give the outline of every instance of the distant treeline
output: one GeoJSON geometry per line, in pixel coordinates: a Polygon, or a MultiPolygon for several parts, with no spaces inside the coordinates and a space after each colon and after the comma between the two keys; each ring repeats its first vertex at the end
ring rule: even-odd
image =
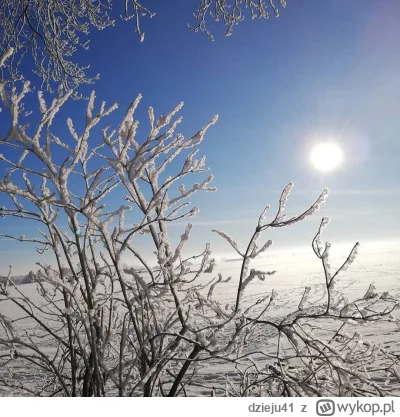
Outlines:
{"type": "MultiPolygon", "coordinates": [[[[27,275],[23,275],[15,276],[10,277],[10,280],[16,285],[31,284],[29,283],[37,282],[37,276],[35,279],[33,271],[30,271],[27,275]]],[[[5,276],[0,276],[0,284],[6,284],[8,280],[5,276]]]]}

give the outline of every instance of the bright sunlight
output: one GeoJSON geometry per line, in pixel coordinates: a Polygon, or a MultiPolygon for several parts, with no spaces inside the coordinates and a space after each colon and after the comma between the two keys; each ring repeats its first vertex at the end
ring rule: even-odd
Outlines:
{"type": "Polygon", "coordinates": [[[317,144],[313,149],[311,153],[311,162],[317,170],[325,172],[330,171],[338,167],[341,163],[343,159],[343,152],[341,148],[336,143],[326,142],[317,144]]]}

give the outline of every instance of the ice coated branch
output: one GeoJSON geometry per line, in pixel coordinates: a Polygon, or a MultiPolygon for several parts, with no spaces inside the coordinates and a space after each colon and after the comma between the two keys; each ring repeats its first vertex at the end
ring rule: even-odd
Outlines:
{"type": "MultiPolygon", "coordinates": [[[[8,0],[0,3],[0,55],[12,55],[9,51],[13,49],[15,53],[7,63],[7,68],[11,77],[19,76],[20,65],[27,55],[32,55],[35,67],[35,73],[41,78],[42,86],[51,92],[55,84],[61,84],[66,91],[73,89],[82,84],[91,84],[99,78],[99,74],[91,76],[87,74],[89,67],[71,59],[76,51],[89,49],[90,33],[93,29],[100,30],[115,26],[116,8],[118,2],[109,0],[81,0],[77,3],[66,0],[49,0],[45,2],[38,0],[23,1],[19,0],[8,0]]],[[[198,0],[198,7],[194,14],[197,25],[191,28],[194,32],[203,31],[213,40],[213,36],[207,26],[208,19],[219,22],[220,18],[226,27],[225,36],[231,35],[234,26],[238,24],[244,19],[246,12],[253,19],[257,17],[265,19],[269,17],[268,7],[277,17],[279,13],[274,0],[263,1],[244,0],[198,0]]],[[[153,18],[157,14],[150,8],[146,7],[142,1],[134,0],[124,0],[124,11],[120,18],[125,21],[132,20],[134,29],[140,41],[144,41],[144,33],[141,27],[142,18],[153,18]]],[[[276,0],[283,7],[287,6],[284,0],[276,0]]],[[[170,1],[172,7],[180,8],[170,1]]],[[[75,91],[74,96],[79,96],[75,91]]]]}
{"type": "MultiPolygon", "coordinates": [[[[300,222],[318,210],[328,194],[327,189],[303,212],[291,218],[286,217],[285,210],[292,182],[282,191],[275,216],[266,221],[268,205],[258,218],[252,237],[244,250],[227,232],[215,230],[242,258],[239,275],[224,277],[207,243],[201,253],[186,255],[194,226],[190,223],[184,226],[175,242],[169,238],[171,223],[196,215],[200,209],[191,206],[189,198],[197,192],[213,192],[205,156],[198,157],[198,148],[208,130],[217,120],[216,116],[187,138],[177,131],[183,119],[179,115],[183,102],[157,118],[153,108],[148,109],[149,128],[146,135],[137,135],[139,95],[129,105],[116,128],[101,126],[118,105],[97,104],[94,92],[86,102],[80,101],[75,106],[82,105],[82,127],[67,117],[66,127],[56,136],[54,120],[72,93],[60,87],[51,101],[38,92],[39,113],[28,113],[24,107],[25,96],[30,93],[29,81],[0,79],[0,106],[3,122],[10,121],[0,142],[0,178],[1,218],[33,224],[28,236],[0,231],[0,236],[20,244],[34,244],[38,253],[37,271],[29,272],[29,285],[17,285],[10,274],[0,278],[0,310],[5,303],[13,308],[0,312],[0,393],[47,396],[168,396],[191,395],[205,383],[199,370],[202,366],[219,364],[232,371],[221,383],[209,387],[216,395],[323,396],[343,395],[366,396],[393,394],[400,388],[399,356],[390,349],[362,336],[361,326],[400,328],[398,299],[387,292],[380,294],[373,285],[366,286],[363,297],[347,299],[341,286],[341,273],[354,262],[359,245],[355,245],[341,266],[335,272],[330,263],[331,245],[320,241],[329,218],[323,217],[311,245],[321,263],[322,283],[292,290],[300,292],[292,306],[271,287],[271,276],[280,272],[251,265],[273,244],[270,239],[260,243],[263,233],[300,222]],[[145,256],[140,235],[146,235],[155,256],[145,256]],[[29,371],[29,379],[21,370],[29,371]]],[[[13,57],[11,50],[0,58],[1,65],[13,57]]]]}
{"type": "MultiPolygon", "coordinates": [[[[201,31],[205,32],[210,39],[214,40],[213,34],[210,31],[207,26],[207,18],[210,17],[217,22],[221,19],[226,27],[225,36],[229,36],[232,35],[233,27],[244,20],[246,12],[250,15],[251,19],[259,18],[264,19],[268,19],[270,15],[267,7],[269,6],[277,18],[279,15],[279,10],[274,1],[274,0],[263,1],[247,0],[200,0],[200,4],[198,10],[194,13],[194,17],[198,22],[197,26],[192,27],[188,25],[194,32],[201,31]]],[[[286,0],[278,0],[277,3],[279,3],[281,7],[286,8],[286,0]]]]}

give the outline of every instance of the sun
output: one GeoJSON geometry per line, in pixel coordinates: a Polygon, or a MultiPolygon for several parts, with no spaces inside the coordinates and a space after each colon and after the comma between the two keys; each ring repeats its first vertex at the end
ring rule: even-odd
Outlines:
{"type": "Polygon", "coordinates": [[[331,171],[338,167],[342,163],[343,159],[343,152],[340,146],[332,142],[326,142],[317,144],[313,149],[311,153],[310,158],[312,164],[317,170],[325,172],[331,171]]]}

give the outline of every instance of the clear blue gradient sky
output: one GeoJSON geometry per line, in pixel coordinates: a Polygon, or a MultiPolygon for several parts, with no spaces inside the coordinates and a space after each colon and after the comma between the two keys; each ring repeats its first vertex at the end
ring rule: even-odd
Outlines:
{"type": "MultiPolygon", "coordinates": [[[[75,55],[83,63],[90,63],[92,75],[99,72],[101,77],[94,87],[99,101],[118,102],[120,107],[107,122],[117,124],[124,109],[139,92],[144,95],[138,115],[145,127],[147,106],[154,106],[156,115],[164,114],[180,101],[184,101],[182,134],[192,134],[217,112],[220,117],[218,123],[209,130],[201,147],[213,174],[218,192],[198,194],[191,201],[201,209],[194,222],[193,237],[188,249],[199,250],[208,240],[217,254],[229,256],[229,247],[210,230],[217,227],[230,234],[242,245],[246,244],[256,224],[259,213],[267,203],[271,203],[271,217],[281,190],[290,180],[296,183],[287,207],[289,214],[298,213],[309,205],[326,185],[332,191],[322,211],[304,223],[264,236],[277,241],[274,250],[309,245],[323,214],[333,219],[325,235],[332,243],[399,240],[400,168],[400,24],[400,2],[396,0],[290,1],[279,17],[261,21],[248,19],[235,28],[232,37],[223,38],[223,26],[212,25],[216,40],[212,42],[202,33],[193,33],[187,27],[197,2],[191,1],[154,2],[155,18],[141,21],[146,34],[144,43],[140,44],[130,22],[118,21],[116,27],[92,33],[90,51],[75,55]],[[309,154],[313,144],[331,137],[343,146],[345,160],[340,168],[328,174],[319,173],[310,165],[309,154]]],[[[39,258],[32,248],[1,239],[0,244],[1,257],[0,273],[5,273],[10,262],[18,273],[30,268],[39,258]]],[[[8,219],[0,219],[1,232],[30,235],[31,227],[8,219]]],[[[73,101],[60,116],[58,129],[64,125],[67,112],[78,124],[83,118],[83,103],[73,101]]],[[[181,227],[172,227],[172,235],[182,233],[181,227]]],[[[151,250],[147,243],[143,241],[143,252],[151,250]]]]}

